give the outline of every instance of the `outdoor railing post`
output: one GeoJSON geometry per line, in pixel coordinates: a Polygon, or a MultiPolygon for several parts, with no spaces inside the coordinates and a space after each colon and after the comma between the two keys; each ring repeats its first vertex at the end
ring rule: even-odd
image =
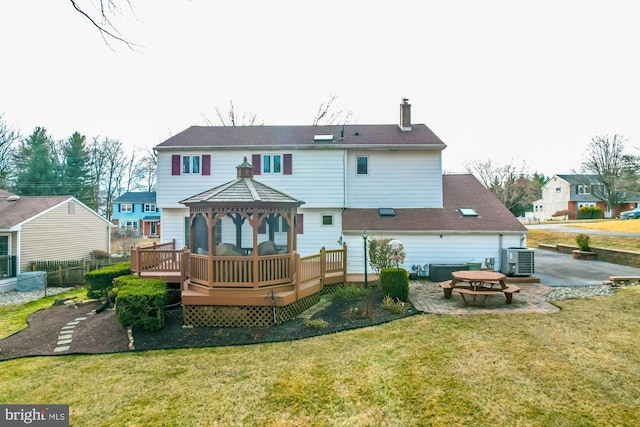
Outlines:
{"type": "Polygon", "coordinates": [[[343,244],[342,265],[343,275],[343,279],[346,283],[347,271],[347,246],[346,242],[344,243],[343,244]]]}
{"type": "Polygon", "coordinates": [[[324,246],[323,246],[320,251],[320,277],[321,289],[325,288],[324,287],[325,278],[326,274],[326,250],[324,246]]]}
{"type": "Polygon", "coordinates": [[[300,276],[301,266],[301,259],[300,255],[296,252],[295,256],[296,272],[296,279],[294,285],[296,300],[297,302],[299,299],[299,290],[301,278],[300,276]]]}

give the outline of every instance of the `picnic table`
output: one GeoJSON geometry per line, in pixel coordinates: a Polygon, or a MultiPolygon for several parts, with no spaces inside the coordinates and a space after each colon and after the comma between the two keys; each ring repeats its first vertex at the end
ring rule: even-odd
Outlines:
{"type": "Polygon", "coordinates": [[[487,297],[501,293],[505,295],[507,303],[511,303],[513,294],[520,292],[520,288],[514,285],[507,284],[505,275],[499,272],[488,270],[463,270],[451,272],[452,280],[443,282],[438,285],[444,290],[444,298],[451,298],[452,292],[460,293],[466,305],[476,305],[476,299],[479,295],[483,297],[480,303],[483,305],[487,297]],[[467,300],[466,296],[471,297],[471,302],[467,300]]]}

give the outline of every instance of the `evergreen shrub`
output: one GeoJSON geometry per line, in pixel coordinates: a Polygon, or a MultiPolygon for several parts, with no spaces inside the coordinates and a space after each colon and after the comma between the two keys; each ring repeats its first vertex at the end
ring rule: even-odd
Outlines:
{"type": "Polygon", "coordinates": [[[116,300],[116,315],[120,324],[125,327],[132,326],[137,326],[149,330],[156,330],[162,328],[165,323],[164,308],[167,298],[167,285],[163,280],[157,279],[150,279],[140,278],[136,276],[125,276],[115,281],[118,288],[116,300]]]}
{"type": "Polygon", "coordinates": [[[384,294],[394,299],[398,299],[405,302],[408,301],[409,285],[409,281],[408,272],[402,268],[390,267],[392,268],[385,268],[381,270],[379,278],[381,288],[384,294]]]}
{"type": "Polygon", "coordinates": [[[106,299],[113,285],[113,280],[117,277],[131,274],[131,266],[130,262],[124,262],[112,265],[88,272],[84,276],[87,289],[87,295],[89,298],[102,299],[106,299]]]}

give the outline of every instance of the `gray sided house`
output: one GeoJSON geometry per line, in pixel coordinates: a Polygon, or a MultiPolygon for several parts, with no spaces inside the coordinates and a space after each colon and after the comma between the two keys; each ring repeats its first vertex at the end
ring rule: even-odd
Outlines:
{"type": "Polygon", "coordinates": [[[72,196],[28,196],[22,197],[0,190],[0,283],[12,281],[19,273],[29,271],[29,263],[38,260],[75,260],[89,257],[91,252],[95,250],[110,252],[110,229],[113,225],[94,211],[72,196]]]}

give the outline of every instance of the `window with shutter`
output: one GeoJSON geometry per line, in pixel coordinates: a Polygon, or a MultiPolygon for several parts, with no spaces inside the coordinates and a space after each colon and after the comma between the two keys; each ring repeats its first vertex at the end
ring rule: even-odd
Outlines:
{"type": "Polygon", "coordinates": [[[304,234],[304,220],[303,222],[304,217],[303,214],[298,213],[300,214],[296,214],[296,234],[304,234]]]}

